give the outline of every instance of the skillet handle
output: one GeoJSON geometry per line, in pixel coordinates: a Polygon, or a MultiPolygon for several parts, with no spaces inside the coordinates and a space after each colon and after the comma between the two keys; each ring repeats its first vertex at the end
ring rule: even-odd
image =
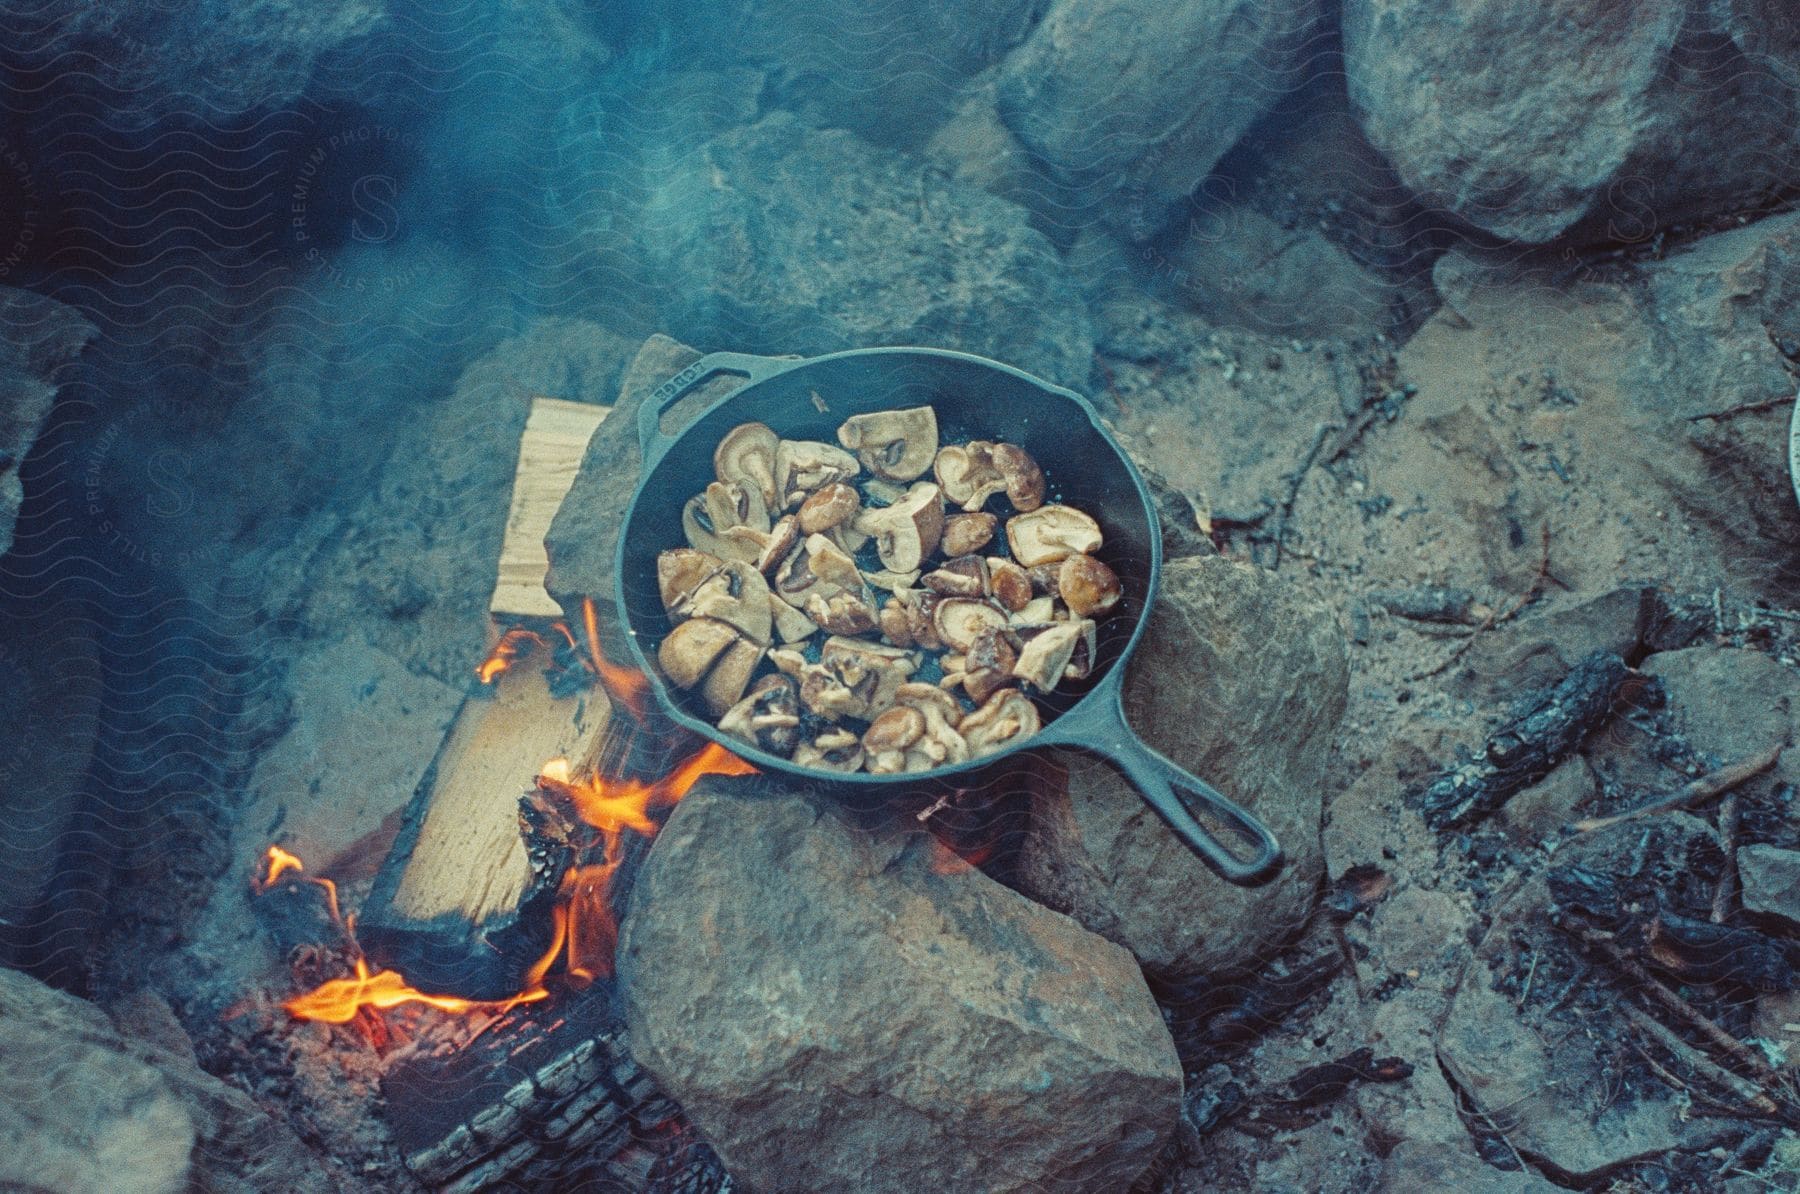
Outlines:
{"type": "Polygon", "coordinates": [[[675,441],[675,437],[662,434],[661,419],[678,401],[715,374],[728,373],[745,376],[748,385],[772,377],[799,363],[800,358],[779,358],[732,352],[717,352],[703,356],[663,383],[640,403],[637,413],[638,436],[645,471],[655,464],[675,441]]]}
{"type": "Polygon", "coordinates": [[[1224,880],[1239,886],[1256,886],[1271,879],[1284,863],[1280,845],[1260,820],[1199,778],[1148,746],[1126,722],[1123,705],[1123,668],[1115,666],[1088,696],[1041,731],[1032,744],[1059,744],[1106,758],[1120,768],[1130,783],[1184,844],[1224,880]],[[1230,825],[1246,845],[1254,844],[1254,851],[1247,858],[1227,847],[1196,819],[1180,793],[1189,792],[1208,812],[1230,825]]]}

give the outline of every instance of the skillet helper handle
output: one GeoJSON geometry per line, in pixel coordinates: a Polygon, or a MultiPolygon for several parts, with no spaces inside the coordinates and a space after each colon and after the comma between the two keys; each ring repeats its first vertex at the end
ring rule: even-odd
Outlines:
{"type": "Polygon", "coordinates": [[[1271,879],[1284,863],[1281,847],[1263,822],[1211,786],[1144,743],[1126,721],[1123,706],[1123,668],[1115,668],[1080,705],[1052,722],[1038,738],[1098,755],[1114,763],[1143,798],[1184,844],[1220,877],[1237,886],[1256,886],[1271,879]],[[1225,845],[1197,820],[1181,793],[1189,793],[1208,813],[1230,825],[1245,845],[1255,846],[1247,857],[1225,845]]]}
{"type": "Polygon", "coordinates": [[[675,437],[664,434],[661,429],[661,419],[677,402],[715,374],[726,373],[744,376],[747,385],[764,380],[798,364],[799,358],[779,358],[732,352],[718,352],[703,356],[663,383],[640,403],[637,413],[638,436],[645,470],[655,464],[675,441],[675,437]]]}

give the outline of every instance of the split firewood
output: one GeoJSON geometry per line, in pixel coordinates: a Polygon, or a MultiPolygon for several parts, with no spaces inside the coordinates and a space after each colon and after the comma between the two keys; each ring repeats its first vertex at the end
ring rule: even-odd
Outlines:
{"type": "Polygon", "coordinates": [[[1637,818],[1691,808],[1736,787],[1774,767],[1786,743],[1776,745],[1748,759],[1724,767],[1694,780],[1674,793],[1621,813],[1578,821],[1570,828],[1579,833],[1589,833],[1637,818]]]}
{"type": "Polygon", "coordinates": [[[489,611],[496,623],[506,627],[522,620],[562,618],[563,610],[545,591],[544,580],[549,564],[543,540],[560,505],[574,482],[588,441],[612,408],[543,397],[534,398],[521,439],[514,485],[489,611]]]}
{"type": "Polygon", "coordinates": [[[1444,772],[1419,793],[1418,801],[1427,822],[1440,829],[1466,824],[1494,812],[1516,793],[1540,779],[1575,752],[1587,735],[1605,719],[1630,671],[1618,655],[1602,650],[1586,656],[1557,684],[1491,733],[1475,757],[1444,772]]]}

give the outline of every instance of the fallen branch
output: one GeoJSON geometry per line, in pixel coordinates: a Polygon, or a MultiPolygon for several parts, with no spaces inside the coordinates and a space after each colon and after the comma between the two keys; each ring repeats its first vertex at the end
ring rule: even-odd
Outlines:
{"type": "Polygon", "coordinates": [[[1773,1116],[1781,1116],[1781,1107],[1757,1085],[1722,1067],[1646,1013],[1629,1003],[1619,1003],[1620,1012],[1643,1034],[1653,1040],[1693,1072],[1705,1077],[1716,1086],[1762,1114],[1773,1116]]]}
{"type": "Polygon", "coordinates": [[[1716,924],[1723,924],[1729,915],[1732,898],[1737,882],[1736,851],[1740,809],[1738,795],[1734,792],[1727,794],[1721,802],[1719,814],[1719,837],[1723,860],[1717,887],[1711,905],[1711,920],[1716,924]]]}
{"type": "Polygon", "coordinates": [[[1278,569],[1281,561],[1289,519],[1304,480],[1318,459],[1326,439],[1333,425],[1322,421],[1317,426],[1311,443],[1304,457],[1289,478],[1289,485],[1284,499],[1278,508],[1278,516],[1273,536],[1274,552],[1271,570],[1278,569]]]}
{"type": "Polygon", "coordinates": [[[1727,792],[1773,767],[1786,745],[1784,741],[1748,759],[1718,769],[1694,780],[1674,793],[1620,813],[1577,821],[1570,828],[1577,833],[1589,833],[1642,817],[1686,809],[1727,792]]]}

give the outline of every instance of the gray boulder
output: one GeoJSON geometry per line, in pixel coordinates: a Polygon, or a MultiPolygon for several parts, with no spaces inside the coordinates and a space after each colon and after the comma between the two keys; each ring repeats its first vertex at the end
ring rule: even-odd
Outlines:
{"type": "Polygon", "coordinates": [[[1800,924],[1800,851],[1759,844],[1741,848],[1736,857],[1742,889],[1743,906],[1747,911],[1778,917],[1791,923],[1800,924]]]}
{"type": "Polygon", "coordinates": [[[1675,1],[1599,6],[1567,0],[1479,0],[1450,6],[1429,0],[1346,0],[1342,17],[1346,83],[1369,136],[1421,198],[1499,236],[1539,243],[1567,234],[1578,239],[1641,240],[1669,224],[1762,206],[1800,179],[1800,47],[1794,43],[1791,16],[1757,0],[1675,1]]]}
{"type": "Polygon", "coordinates": [[[1345,641],[1331,612],[1274,574],[1219,557],[1196,557],[1166,564],[1159,599],[1126,681],[1127,718],[1145,740],[1255,813],[1281,841],[1288,861],[1276,880],[1257,888],[1231,887],[1208,871],[1145,805],[1137,793],[1112,766],[1065,751],[1068,789],[1035,795],[1032,833],[1023,847],[1021,890],[1131,950],[1150,973],[1174,980],[1244,971],[1298,926],[1308,913],[1324,862],[1320,836],[1328,757],[1349,697],[1345,641]]]}
{"type": "Polygon", "coordinates": [[[1001,117],[1022,142],[1058,176],[1095,197],[1109,196],[1109,219],[1135,240],[1154,234],[1248,128],[1298,83],[1313,46],[1320,8],[1314,0],[1232,0],[1222,3],[1169,5],[1150,0],[1056,0],[1028,39],[1000,66],[998,100],[1001,117]]]}
{"type": "Polygon", "coordinates": [[[24,494],[19,469],[48,416],[64,368],[96,333],[96,329],[69,306],[26,291],[0,287],[0,555],[10,549],[17,517],[24,494]]]}
{"type": "Polygon", "coordinates": [[[1093,334],[1082,300],[1050,243],[1030,226],[1025,209],[941,175],[911,156],[879,151],[847,131],[811,129],[790,114],[776,113],[749,127],[729,130],[688,157],[649,195],[642,259],[667,327],[693,344],[755,352],[811,354],[859,346],[913,344],[964,349],[1007,361],[1060,383],[1081,387],[1092,369],[1093,334]]]}
{"type": "Polygon", "coordinates": [[[1171,1038],[1130,955],[962,864],[922,832],[855,828],[803,794],[756,782],[704,780],[681,802],[658,838],[636,883],[618,946],[618,976],[633,1055],[683,1107],[747,1190],[829,1192],[1124,1191],[1154,1159],[1177,1120],[1182,1076],[1171,1038]]]}

